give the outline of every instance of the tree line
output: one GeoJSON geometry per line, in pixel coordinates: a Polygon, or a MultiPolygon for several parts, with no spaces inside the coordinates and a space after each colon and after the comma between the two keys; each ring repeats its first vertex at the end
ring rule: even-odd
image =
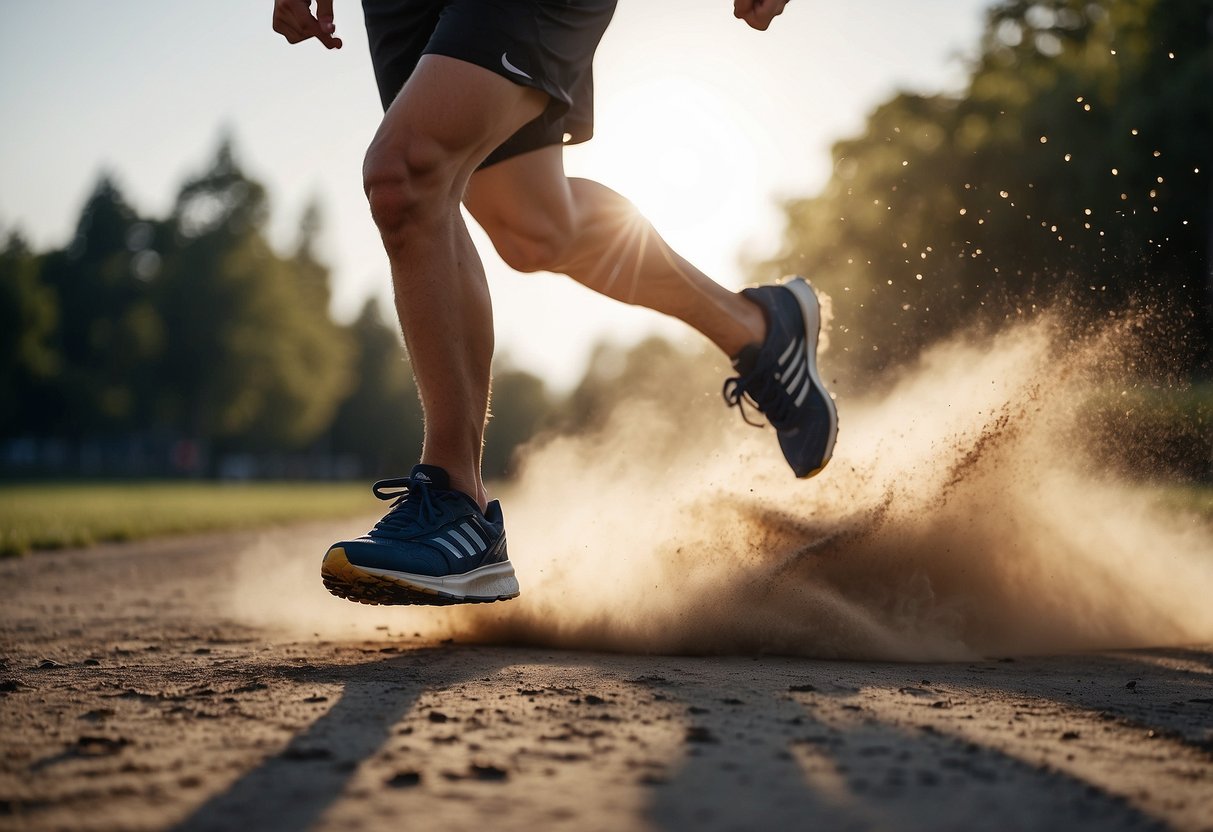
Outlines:
{"type": "Polygon", "coordinates": [[[1080,321],[1149,306],[1159,310],[1157,340],[1166,340],[1167,363],[1178,376],[1209,375],[1213,320],[1213,271],[1210,264],[1213,193],[1213,2],[1206,0],[1007,0],[991,7],[965,89],[957,94],[898,94],[874,109],[862,134],[835,144],[833,174],[820,194],[787,201],[783,251],[756,274],[806,273],[831,295],[838,324],[831,336],[849,379],[857,380],[915,357],[924,346],[964,328],[1065,306],[1080,321]]]}
{"type": "MultiPolygon", "coordinates": [[[[991,6],[965,89],[956,94],[897,94],[873,110],[862,133],[835,144],[833,174],[820,193],[787,201],[783,250],[752,269],[755,283],[786,273],[806,274],[833,298],[831,373],[844,393],[913,358],[925,347],[958,331],[1063,307],[1078,325],[1153,307],[1154,364],[1173,379],[1207,379],[1213,367],[1213,176],[1213,0],[1007,0],[991,6]]],[[[313,249],[321,218],[313,208],[304,213],[294,250],[282,255],[268,244],[266,189],[243,173],[225,142],[207,172],[183,184],[168,218],[142,218],[104,177],[82,211],[74,236],[63,249],[37,253],[12,233],[0,250],[0,422],[5,468],[22,462],[23,442],[111,443],[120,459],[171,446],[173,465],[184,472],[215,474],[222,459],[310,458],[348,461],[332,475],[399,473],[414,463],[421,443],[420,409],[398,333],[373,300],[347,325],[329,317],[329,273],[313,249]]],[[[594,423],[629,390],[668,383],[657,375],[687,358],[652,340],[630,350],[602,346],[573,394],[555,398],[539,378],[519,370],[496,374],[485,470],[496,477],[508,472],[513,450],[542,428],[573,431],[594,423]]],[[[1187,431],[1170,457],[1197,461],[1189,473],[1207,478],[1213,469],[1211,385],[1196,398],[1162,408],[1180,429],[1141,428],[1132,445],[1187,431]]],[[[715,377],[720,367],[699,361],[693,377],[715,377]]]]}
{"type": "MultiPolygon", "coordinates": [[[[398,331],[372,299],[347,326],[329,317],[329,271],[314,252],[321,216],[314,205],[305,210],[294,249],[285,255],[276,252],[265,236],[269,210],[264,186],[241,171],[229,141],[223,141],[208,171],[182,185],[168,218],[140,217],[109,176],[101,179],[86,202],[70,242],[61,249],[34,253],[18,233],[10,232],[0,249],[0,357],[0,436],[6,440],[4,466],[11,473],[66,472],[254,475],[281,473],[366,475],[409,470],[422,446],[420,407],[398,331]],[[267,471],[265,459],[292,461],[267,471]],[[100,456],[91,469],[80,455],[100,456]],[[49,460],[37,449],[58,448],[49,460]]],[[[549,404],[543,381],[521,371],[505,371],[496,379],[499,395],[486,463],[493,476],[505,474],[512,448],[532,433],[549,404]]]]}

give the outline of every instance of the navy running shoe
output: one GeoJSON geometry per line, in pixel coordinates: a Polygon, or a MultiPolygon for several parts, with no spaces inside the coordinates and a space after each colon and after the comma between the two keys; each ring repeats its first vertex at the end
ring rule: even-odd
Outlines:
{"type": "Polygon", "coordinates": [[[738,407],[746,423],[757,425],[745,415],[744,403],[748,402],[764,414],[777,433],[781,449],[797,477],[810,477],[820,472],[830,460],[836,439],[838,419],[836,405],[817,374],[816,354],[820,325],[820,307],[814,291],[806,279],[795,277],[782,284],[745,289],[742,294],[762,307],[768,326],[768,334],[763,344],[747,346],[732,363],[739,376],[727,379],[722,392],[727,405],[738,407]]]}
{"type": "Polygon", "coordinates": [[[334,595],[359,603],[437,605],[492,602],[517,597],[520,589],[508,555],[501,508],[497,501],[491,501],[483,514],[471,497],[450,488],[448,473],[438,466],[416,465],[408,478],[381,480],[372,487],[376,498],[394,501],[390,510],[365,536],[333,544],[324,557],[321,572],[324,585],[334,595]]]}

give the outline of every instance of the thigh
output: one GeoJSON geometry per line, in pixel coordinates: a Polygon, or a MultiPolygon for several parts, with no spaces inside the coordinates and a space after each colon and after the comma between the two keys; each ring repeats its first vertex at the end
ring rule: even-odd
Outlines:
{"type": "Polygon", "coordinates": [[[456,166],[462,171],[457,183],[461,189],[467,176],[496,146],[543,111],[547,103],[547,95],[531,88],[519,86],[494,73],[467,62],[439,55],[425,55],[388,109],[367,153],[386,174],[394,164],[421,170],[437,165],[445,167],[456,166]]]}

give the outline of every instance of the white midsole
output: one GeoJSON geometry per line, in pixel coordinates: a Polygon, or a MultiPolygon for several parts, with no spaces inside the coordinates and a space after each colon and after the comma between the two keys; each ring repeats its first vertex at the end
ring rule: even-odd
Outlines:
{"type": "Polygon", "coordinates": [[[454,596],[496,597],[518,595],[519,587],[511,561],[507,561],[486,565],[462,574],[443,576],[431,576],[358,566],[358,570],[374,576],[401,582],[454,596]]]}
{"type": "Polygon", "coordinates": [[[837,434],[838,423],[837,408],[826,387],[822,382],[818,373],[816,357],[818,340],[821,322],[820,307],[814,291],[806,279],[797,277],[784,284],[794,295],[800,307],[804,321],[808,358],[808,370],[812,382],[822,391],[826,404],[829,417],[829,430],[827,442],[823,457],[823,463],[831,458],[837,434]]]}

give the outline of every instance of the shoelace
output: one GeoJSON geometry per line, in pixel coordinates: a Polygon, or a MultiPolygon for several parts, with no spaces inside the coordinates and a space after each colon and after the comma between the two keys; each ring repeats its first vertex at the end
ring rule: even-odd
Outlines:
{"type": "Polygon", "coordinates": [[[434,497],[431,483],[408,477],[379,480],[373,485],[372,492],[380,500],[394,500],[392,507],[388,512],[375,526],[370,534],[385,533],[389,536],[415,533],[419,523],[426,527],[436,525],[443,511],[434,497]]]}
{"type": "Polygon", "coordinates": [[[748,374],[729,378],[723,383],[722,396],[727,406],[737,407],[743,420],[751,426],[762,427],[762,423],[749,420],[744,406],[747,401],[756,409],[767,416],[768,422],[777,427],[787,421],[793,414],[795,406],[792,398],[771,372],[764,372],[760,368],[756,368],[748,374]]]}

